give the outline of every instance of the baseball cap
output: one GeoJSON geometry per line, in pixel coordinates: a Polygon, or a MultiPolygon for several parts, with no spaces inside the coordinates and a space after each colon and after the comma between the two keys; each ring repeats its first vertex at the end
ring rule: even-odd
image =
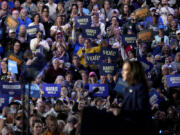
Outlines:
{"type": "Polygon", "coordinates": [[[15,33],[17,31],[14,29],[9,29],[9,33],[15,33]]]}
{"type": "Polygon", "coordinates": [[[160,25],[159,24],[158,29],[164,29],[164,25],[160,25]]]}
{"type": "Polygon", "coordinates": [[[96,73],[94,72],[90,72],[89,75],[89,77],[94,76],[96,76],[96,73]]]}
{"type": "Polygon", "coordinates": [[[155,10],[156,12],[156,8],[155,7],[151,7],[150,10],[151,11],[155,10]]]}
{"type": "Polygon", "coordinates": [[[176,34],[180,34],[180,30],[178,30],[177,29],[176,34]]]}

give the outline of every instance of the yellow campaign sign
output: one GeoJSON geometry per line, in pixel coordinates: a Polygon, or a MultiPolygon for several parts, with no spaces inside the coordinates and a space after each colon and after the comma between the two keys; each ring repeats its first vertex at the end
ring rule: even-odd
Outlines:
{"type": "Polygon", "coordinates": [[[16,61],[19,66],[22,62],[20,59],[11,54],[8,58],[11,60],[16,61]]]}
{"type": "Polygon", "coordinates": [[[18,21],[14,19],[11,15],[8,15],[6,18],[6,22],[5,20],[6,25],[10,28],[17,28],[17,27],[19,23],[18,21]]]}
{"type": "Polygon", "coordinates": [[[152,31],[150,30],[145,30],[138,33],[138,39],[141,41],[151,42],[153,37],[152,31]]]}
{"type": "Polygon", "coordinates": [[[135,13],[139,21],[140,20],[141,20],[148,16],[149,16],[149,9],[147,5],[146,7],[142,7],[142,8],[136,10],[135,13]]]}

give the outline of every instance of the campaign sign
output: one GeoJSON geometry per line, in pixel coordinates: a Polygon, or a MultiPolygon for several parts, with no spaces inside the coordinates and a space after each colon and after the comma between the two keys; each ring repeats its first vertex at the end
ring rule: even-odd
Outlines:
{"type": "Polygon", "coordinates": [[[119,78],[117,83],[116,84],[116,85],[114,89],[116,91],[120,94],[124,95],[125,92],[125,88],[129,87],[128,86],[127,82],[125,82],[121,79],[123,78],[119,78]]]}
{"type": "Polygon", "coordinates": [[[167,86],[170,87],[180,87],[180,74],[175,74],[177,75],[168,75],[166,76],[167,80],[167,86]]]}
{"type": "Polygon", "coordinates": [[[109,75],[107,74],[115,75],[116,71],[117,65],[112,63],[102,63],[99,68],[100,68],[100,75],[109,75]]]}
{"type": "Polygon", "coordinates": [[[13,60],[11,61],[16,61],[18,65],[22,64],[22,60],[21,60],[16,56],[12,54],[11,53],[8,57],[8,59],[13,60]]]}
{"type": "Polygon", "coordinates": [[[148,6],[144,6],[146,7],[139,8],[136,10],[135,11],[136,17],[137,15],[138,20],[141,20],[147,17],[148,15],[149,17],[149,10],[148,6]]]}
{"type": "Polygon", "coordinates": [[[18,82],[8,83],[10,82],[0,82],[0,91],[2,94],[6,94],[12,97],[20,97],[21,96],[22,88],[21,84],[18,82]]]}
{"type": "Polygon", "coordinates": [[[131,35],[123,35],[122,38],[122,42],[124,46],[130,45],[135,46],[136,46],[136,42],[137,36],[133,34],[131,35]]]}
{"type": "Polygon", "coordinates": [[[31,26],[27,28],[27,33],[31,39],[36,37],[36,33],[39,29],[39,25],[34,25],[36,26],[31,26]]]}
{"type": "Polygon", "coordinates": [[[101,60],[108,59],[109,56],[111,59],[112,60],[116,60],[118,56],[118,49],[112,48],[102,47],[100,52],[101,56],[101,60]]]}
{"type": "Polygon", "coordinates": [[[9,96],[5,94],[1,94],[0,97],[0,110],[1,110],[6,106],[8,106],[9,102],[9,96]]]}
{"type": "Polygon", "coordinates": [[[75,17],[75,25],[77,28],[81,28],[86,27],[91,25],[91,16],[79,16],[75,17]]]}
{"type": "Polygon", "coordinates": [[[146,74],[152,70],[153,68],[153,64],[149,62],[145,59],[141,57],[136,58],[140,61],[144,68],[146,74]]]}
{"type": "Polygon", "coordinates": [[[99,64],[100,58],[100,53],[86,53],[85,56],[85,58],[87,65],[95,65],[99,64]]]}
{"type": "Polygon", "coordinates": [[[140,32],[137,34],[138,41],[139,40],[142,42],[152,42],[153,37],[153,33],[152,30],[144,30],[140,32]]]}
{"type": "Polygon", "coordinates": [[[97,37],[100,33],[100,28],[98,27],[84,27],[82,30],[82,36],[85,38],[90,38],[97,39],[97,37]]]}
{"type": "Polygon", "coordinates": [[[16,61],[8,60],[8,71],[13,72],[11,73],[17,74],[18,73],[17,62],[16,61]]]}
{"type": "Polygon", "coordinates": [[[161,98],[159,93],[155,90],[152,90],[149,94],[149,102],[151,106],[151,108],[154,104],[158,104],[159,106],[159,104],[162,100],[162,98],[161,98]]]}
{"type": "Polygon", "coordinates": [[[15,28],[13,29],[17,28],[17,27],[19,24],[18,20],[14,19],[11,15],[8,15],[6,18],[5,23],[8,27],[9,28],[15,28]]]}
{"type": "Polygon", "coordinates": [[[44,91],[43,97],[55,97],[59,98],[60,96],[61,89],[61,85],[59,84],[43,84],[42,87],[43,93],[44,91]]]}
{"type": "MultiPolygon", "coordinates": [[[[41,97],[40,96],[40,86],[37,84],[31,84],[30,87],[30,97],[37,98],[41,97]]],[[[25,94],[28,95],[29,90],[29,86],[27,83],[25,86],[25,94]]]]}
{"type": "Polygon", "coordinates": [[[3,38],[3,30],[4,29],[0,28],[0,40],[4,39],[3,38]]]}
{"type": "Polygon", "coordinates": [[[107,97],[108,95],[108,84],[90,84],[89,87],[89,92],[91,92],[96,88],[98,87],[99,89],[100,90],[92,95],[95,97],[107,97]]]}

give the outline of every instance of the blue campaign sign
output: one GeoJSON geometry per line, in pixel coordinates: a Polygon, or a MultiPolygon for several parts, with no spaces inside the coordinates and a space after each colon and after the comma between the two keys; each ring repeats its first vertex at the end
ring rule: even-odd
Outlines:
{"type": "Polygon", "coordinates": [[[151,108],[154,104],[158,104],[159,106],[159,104],[162,100],[162,98],[161,98],[159,93],[154,89],[150,91],[152,92],[149,93],[149,102],[151,106],[151,108]]]}
{"type": "Polygon", "coordinates": [[[102,47],[100,52],[101,56],[101,60],[105,60],[106,59],[111,58],[111,60],[117,60],[118,54],[118,49],[114,48],[104,47],[102,47]]]}
{"type": "Polygon", "coordinates": [[[125,88],[129,87],[128,86],[127,82],[125,82],[121,79],[123,78],[119,78],[117,83],[116,84],[116,85],[114,89],[116,91],[120,94],[124,95],[125,92],[125,88]]]}
{"type": "Polygon", "coordinates": [[[1,61],[0,63],[0,76],[1,74],[1,61]]]}
{"type": "Polygon", "coordinates": [[[39,25],[34,25],[36,26],[31,26],[27,28],[27,33],[31,39],[36,37],[36,33],[39,29],[39,25]]]}
{"type": "Polygon", "coordinates": [[[55,97],[59,98],[60,96],[61,89],[61,85],[59,84],[43,84],[42,87],[43,93],[44,91],[43,97],[55,97]]]}
{"type": "Polygon", "coordinates": [[[0,82],[0,93],[10,95],[8,96],[15,97],[20,97],[22,92],[22,87],[20,83],[18,82],[8,83],[10,82],[0,82]]]}
{"type": "Polygon", "coordinates": [[[97,39],[97,37],[100,33],[100,27],[91,27],[87,26],[89,27],[84,27],[82,30],[82,36],[85,38],[90,38],[97,39]]]}
{"type": "Polygon", "coordinates": [[[18,70],[17,63],[16,61],[8,60],[8,71],[9,71],[15,74],[18,74],[18,70]]]}
{"type": "MultiPolygon", "coordinates": [[[[40,86],[37,84],[31,84],[30,87],[30,97],[37,98],[41,97],[40,96],[40,86]]],[[[25,86],[25,94],[28,95],[29,90],[29,86],[27,83],[25,86]]]]}
{"type": "Polygon", "coordinates": [[[166,76],[167,80],[167,86],[170,87],[180,87],[180,74],[175,74],[177,75],[168,75],[166,76]]]}
{"type": "Polygon", "coordinates": [[[87,27],[91,25],[91,16],[79,16],[75,17],[75,24],[76,28],[82,28],[87,27]]]}
{"type": "Polygon", "coordinates": [[[153,68],[153,64],[149,62],[145,59],[141,57],[136,58],[141,62],[144,68],[146,74],[152,70],[153,68]]]}
{"type": "Polygon", "coordinates": [[[122,42],[124,46],[131,45],[134,47],[135,45],[136,47],[136,42],[137,36],[134,34],[130,34],[132,35],[123,35],[122,38],[122,42]]]}
{"type": "Polygon", "coordinates": [[[115,75],[117,70],[117,65],[112,63],[101,63],[99,67],[100,71],[99,69],[100,73],[100,75],[109,75],[107,74],[115,75]]]}
{"type": "Polygon", "coordinates": [[[100,53],[86,53],[85,56],[85,58],[87,65],[95,65],[99,64],[100,58],[100,53]]]}
{"type": "Polygon", "coordinates": [[[9,102],[9,96],[5,94],[1,94],[0,97],[0,110],[1,110],[6,106],[8,106],[9,102]]]}
{"type": "Polygon", "coordinates": [[[108,84],[90,84],[89,87],[89,92],[91,92],[96,88],[98,87],[99,89],[100,90],[92,95],[95,97],[107,97],[109,92],[108,91],[108,84]]]}

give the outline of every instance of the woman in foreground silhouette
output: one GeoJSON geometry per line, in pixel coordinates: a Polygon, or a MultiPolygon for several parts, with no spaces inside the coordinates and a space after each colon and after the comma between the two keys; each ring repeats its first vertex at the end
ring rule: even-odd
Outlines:
{"type": "Polygon", "coordinates": [[[138,61],[125,61],[122,68],[122,80],[128,83],[128,87],[125,90],[121,115],[125,123],[124,127],[127,132],[127,134],[137,133],[139,135],[151,135],[151,115],[149,101],[148,89],[148,85],[145,72],[143,67],[141,63],[138,61]]]}

